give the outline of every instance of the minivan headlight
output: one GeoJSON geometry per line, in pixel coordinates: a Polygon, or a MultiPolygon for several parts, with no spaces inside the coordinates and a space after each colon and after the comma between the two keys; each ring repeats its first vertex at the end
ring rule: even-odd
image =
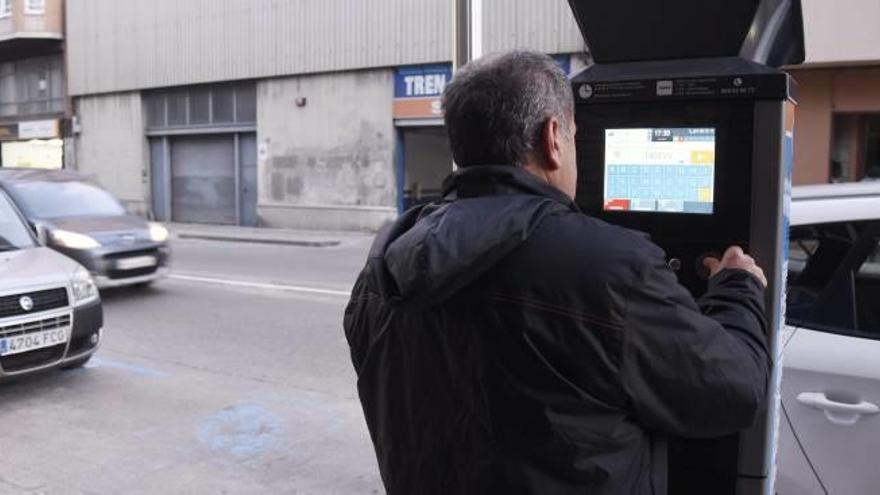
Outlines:
{"type": "Polygon", "coordinates": [[[90,236],[64,230],[52,230],[50,234],[53,241],[62,247],[66,247],[72,249],[83,250],[96,248],[100,246],[98,242],[90,236]]]}
{"type": "Polygon", "coordinates": [[[79,305],[87,303],[97,299],[99,295],[98,289],[90,273],[84,267],[80,266],[75,271],[72,278],[72,282],[74,305],[79,305]]]}
{"type": "Polygon", "coordinates": [[[162,225],[158,223],[150,222],[149,225],[149,232],[151,240],[155,242],[165,242],[168,238],[168,230],[162,225]]]}

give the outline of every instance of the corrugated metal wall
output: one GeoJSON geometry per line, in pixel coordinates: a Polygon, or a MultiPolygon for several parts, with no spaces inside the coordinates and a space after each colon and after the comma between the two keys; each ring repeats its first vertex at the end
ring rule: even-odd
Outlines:
{"type": "Polygon", "coordinates": [[[484,52],[508,50],[518,48],[526,48],[549,53],[571,53],[584,51],[584,43],[566,0],[484,0],[484,52]]]}
{"type": "MultiPolygon", "coordinates": [[[[444,61],[450,58],[452,39],[452,0],[67,0],[67,41],[70,94],[80,95],[207,82],[444,61]]],[[[494,51],[516,47],[527,47],[555,53],[581,50],[581,41],[565,0],[485,0],[485,50],[494,51]]]]}

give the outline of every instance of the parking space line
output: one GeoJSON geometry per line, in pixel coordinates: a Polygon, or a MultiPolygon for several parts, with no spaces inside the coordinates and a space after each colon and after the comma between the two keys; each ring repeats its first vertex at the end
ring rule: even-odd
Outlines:
{"type": "Polygon", "coordinates": [[[157,378],[161,379],[170,377],[167,373],[142,366],[106,358],[100,356],[96,356],[85,366],[89,368],[97,368],[104,367],[116,369],[152,378],[157,378]]]}
{"type": "Polygon", "coordinates": [[[203,276],[188,275],[173,273],[167,277],[171,279],[237,287],[270,290],[307,293],[336,296],[341,297],[349,297],[351,292],[347,291],[302,286],[271,283],[252,282],[203,276]]]}

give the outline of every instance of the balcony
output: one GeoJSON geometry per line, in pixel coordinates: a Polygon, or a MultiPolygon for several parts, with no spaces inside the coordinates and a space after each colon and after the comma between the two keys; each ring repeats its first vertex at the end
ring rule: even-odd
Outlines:
{"type": "Polygon", "coordinates": [[[0,60],[11,60],[60,52],[63,38],[63,0],[0,0],[0,60]]]}
{"type": "Polygon", "coordinates": [[[63,59],[61,53],[47,56],[33,57],[0,63],[0,122],[52,116],[65,113],[63,59]]]}

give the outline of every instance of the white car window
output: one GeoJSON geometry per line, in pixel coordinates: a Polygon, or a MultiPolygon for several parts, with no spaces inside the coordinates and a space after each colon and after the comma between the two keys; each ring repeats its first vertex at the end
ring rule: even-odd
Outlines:
{"type": "Polygon", "coordinates": [[[34,247],[34,241],[23,220],[16,211],[3,191],[0,191],[0,251],[4,251],[22,248],[34,247]]]}
{"type": "Polygon", "coordinates": [[[791,233],[787,312],[787,321],[791,325],[826,331],[880,339],[880,221],[819,224],[795,227],[791,233]]]}

